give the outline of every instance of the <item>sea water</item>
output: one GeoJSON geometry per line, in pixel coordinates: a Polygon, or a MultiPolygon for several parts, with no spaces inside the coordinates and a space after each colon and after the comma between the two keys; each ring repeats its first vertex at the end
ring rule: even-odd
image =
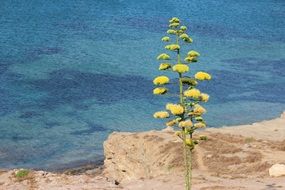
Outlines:
{"type": "MultiPolygon", "coordinates": [[[[152,78],[162,73],[157,70],[159,63],[155,60],[158,54],[165,52],[161,37],[165,35],[169,19],[173,16],[179,17],[189,29],[189,35],[194,39],[194,43],[181,50],[185,52],[192,49],[199,51],[201,55],[199,62],[191,65],[191,73],[201,70],[211,73],[214,79],[199,86],[201,90],[210,94],[210,100],[205,106],[208,110],[206,117],[209,127],[244,124],[278,117],[285,107],[285,2],[273,0],[246,1],[208,0],[179,0],[175,1],[163,0],[76,0],[49,1],[33,0],[26,1],[18,0],[1,1],[0,11],[0,168],[26,167],[31,168],[51,169],[103,160],[103,142],[112,131],[140,131],[165,128],[163,122],[153,119],[152,113],[164,109],[164,104],[174,99],[167,97],[157,97],[152,95],[152,78]]],[[[177,76],[172,74],[173,83],[177,76]]],[[[176,88],[172,85],[171,89],[175,92],[176,88]]]]}

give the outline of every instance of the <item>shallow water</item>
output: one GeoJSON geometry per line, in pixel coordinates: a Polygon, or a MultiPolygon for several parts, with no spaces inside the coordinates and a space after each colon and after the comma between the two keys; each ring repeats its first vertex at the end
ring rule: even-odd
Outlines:
{"type": "Polygon", "coordinates": [[[163,51],[163,45],[160,40],[166,30],[168,19],[173,16],[179,16],[188,27],[195,42],[188,48],[198,50],[201,54],[200,62],[192,66],[193,72],[200,68],[213,74],[213,81],[201,85],[201,89],[212,95],[210,101],[206,106],[208,110],[207,117],[208,124],[213,127],[241,124],[277,117],[285,108],[285,19],[285,2],[272,0],[246,1],[206,0],[202,2],[197,0],[165,1],[86,0],[82,1],[69,0],[63,1],[24,1],[16,0],[1,2],[0,11],[0,109],[0,168],[27,167],[48,169],[86,162],[95,162],[102,159],[102,143],[111,131],[138,131],[163,128],[163,122],[152,119],[152,113],[163,108],[163,104],[170,100],[166,98],[155,97],[151,94],[152,88],[152,78],[159,73],[156,69],[156,56],[163,51]]]}

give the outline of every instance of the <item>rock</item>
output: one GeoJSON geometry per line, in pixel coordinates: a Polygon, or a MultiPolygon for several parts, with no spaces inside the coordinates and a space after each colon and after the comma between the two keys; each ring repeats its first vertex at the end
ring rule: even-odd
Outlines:
{"type": "Polygon", "coordinates": [[[104,143],[104,152],[105,156],[104,165],[105,167],[103,172],[105,176],[115,179],[119,182],[123,180],[142,179],[149,179],[164,174],[174,174],[183,171],[183,153],[181,141],[179,139],[173,132],[167,130],[165,131],[152,131],[136,133],[128,133],[124,132],[120,133],[112,133],[104,143]]]}
{"type": "Polygon", "coordinates": [[[210,158],[209,159],[213,157],[213,155],[212,154],[208,154],[207,156],[206,154],[206,158],[210,158]]]}
{"type": "Polygon", "coordinates": [[[43,171],[39,171],[36,173],[43,177],[46,177],[48,173],[49,172],[43,171]]]}
{"type": "Polygon", "coordinates": [[[85,173],[89,175],[97,175],[101,174],[102,170],[102,168],[100,167],[96,168],[90,170],[87,170],[85,173]]]}
{"type": "Polygon", "coordinates": [[[283,164],[274,164],[269,170],[269,174],[272,178],[273,177],[285,176],[285,165],[283,164]]]}

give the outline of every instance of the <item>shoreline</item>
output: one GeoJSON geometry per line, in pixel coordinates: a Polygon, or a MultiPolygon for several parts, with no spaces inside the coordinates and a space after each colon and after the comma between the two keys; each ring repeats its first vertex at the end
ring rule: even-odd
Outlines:
{"type": "MultiPolygon", "coordinates": [[[[277,117],[267,120],[263,120],[247,124],[235,125],[229,125],[218,127],[208,127],[204,129],[206,131],[223,133],[236,134],[249,137],[257,134],[253,131],[255,129],[260,131],[260,127],[258,130],[258,127],[263,126],[271,125],[272,122],[277,122],[278,123],[280,119],[285,118],[285,111],[284,111],[277,117]],[[249,129],[252,129],[249,134],[249,129]]],[[[103,167],[104,165],[104,155],[102,155],[100,159],[88,160],[87,161],[81,160],[65,164],[59,166],[59,164],[46,168],[26,168],[31,170],[40,171],[45,171],[59,173],[76,173],[77,170],[79,174],[85,171],[103,167]]],[[[285,140],[285,131],[282,131],[282,134],[278,136],[276,140],[284,138],[283,140],[285,140]]],[[[279,130],[281,125],[279,123],[279,127],[278,127],[271,131],[275,134],[273,135],[276,139],[275,133],[279,130]]],[[[11,168],[0,168],[0,170],[11,170],[16,169],[19,167],[15,168],[13,167],[11,168]]],[[[268,139],[271,137],[264,133],[263,138],[268,139]]],[[[140,132],[133,131],[130,133],[136,133],[145,132],[143,131],[138,131],[140,132]]],[[[264,132],[268,132],[267,128],[264,132]]],[[[283,124],[285,127],[285,122],[283,124]]]]}
{"type": "Polygon", "coordinates": [[[271,119],[272,120],[264,120],[257,122],[253,122],[255,123],[241,125],[231,126],[225,126],[218,128],[206,128],[206,131],[217,132],[223,133],[226,134],[226,133],[245,136],[246,137],[253,137],[263,139],[280,141],[285,140],[285,111],[281,113],[279,117],[271,119]]]}
{"type": "MultiPolygon", "coordinates": [[[[112,190],[117,189],[138,190],[150,188],[156,190],[163,189],[167,190],[178,189],[183,189],[183,174],[179,147],[181,142],[176,138],[170,128],[161,131],[129,132],[113,132],[104,143],[104,149],[105,157],[104,164],[96,168],[99,165],[89,164],[54,172],[38,171],[32,170],[26,179],[20,180],[14,176],[18,169],[6,170],[0,169],[0,188],[7,190],[28,189],[54,189],[58,190],[69,189],[94,189],[112,190]]],[[[285,176],[277,177],[270,177],[268,171],[271,166],[275,164],[285,164],[285,112],[283,112],[280,117],[270,120],[258,122],[246,125],[232,126],[217,128],[209,128],[199,131],[196,135],[207,135],[209,139],[198,146],[194,153],[193,174],[193,188],[199,190],[249,189],[254,190],[265,189],[269,187],[282,189],[285,188],[285,176]]]]}

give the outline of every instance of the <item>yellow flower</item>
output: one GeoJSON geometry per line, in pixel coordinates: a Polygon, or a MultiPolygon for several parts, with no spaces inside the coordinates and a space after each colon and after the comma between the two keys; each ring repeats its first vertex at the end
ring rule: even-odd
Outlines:
{"type": "Polygon", "coordinates": [[[181,131],[175,131],[175,135],[177,136],[181,136],[181,131]]]}
{"type": "Polygon", "coordinates": [[[173,66],[173,71],[180,73],[184,73],[189,71],[189,67],[187,65],[183,64],[177,64],[173,66]]]}
{"type": "Polygon", "coordinates": [[[181,26],[180,29],[184,31],[188,30],[187,29],[187,27],[185,26],[181,26]]]}
{"type": "Polygon", "coordinates": [[[192,50],[188,52],[187,55],[191,57],[196,57],[201,55],[196,51],[192,50]]]}
{"type": "Polygon", "coordinates": [[[184,95],[187,97],[194,98],[194,99],[198,99],[199,98],[201,94],[199,90],[195,88],[192,88],[192,89],[184,91],[184,95]]]}
{"type": "Polygon", "coordinates": [[[169,42],[170,40],[171,39],[167,36],[164,36],[161,40],[165,42],[169,42]]]}
{"type": "Polygon", "coordinates": [[[155,112],[153,116],[155,118],[168,118],[169,117],[169,113],[165,111],[158,111],[160,112],[155,112]]]}
{"type": "Polygon", "coordinates": [[[171,23],[179,23],[180,22],[179,18],[175,17],[172,18],[168,21],[171,23]]]}
{"type": "Polygon", "coordinates": [[[153,90],[153,94],[157,95],[162,94],[163,94],[167,93],[168,89],[163,87],[158,87],[153,90]]]}
{"type": "Polygon", "coordinates": [[[179,123],[179,127],[182,127],[180,128],[184,127],[184,128],[188,127],[192,127],[193,126],[193,122],[192,124],[191,120],[185,120],[187,121],[182,121],[179,123]]]}
{"type": "Polygon", "coordinates": [[[181,34],[179,37],[182,39],[185,39],[190,37],[188,35],[184,33],[185,34],[181,34]]]}
{"type": "Polygon", "coordinates": [[[198,80],[210,80],[211,79],[211,75],[205,72],[198,72],[195,74],[195,78],[198,80]]]}
{"type": "Polygon", "coordinates": [[[199,123],[195,123],[194,126],[196,128],[205,128],[206,126],[206,124],[202,122],[197,122],[199,123]]]}
{"type": "Polygon", "coordinates": [[[193,57],[187,56],[184,60],[184,61],[189,62],[197,62],[197,57],[193,57]]]}
{"type": "Polygon", "coordinates": [[[170,51],[175,51],[180,49],[180,46],[176,44],[171,44],[166,46],[165,45],[165,49],[172,50],[170,51]]]}
{"type": "Polygon", "coordinates": [[[200,101],[207,102],[209,99],[209,95],[205,93],[201,93],[200,99],[202,100],[200,101]]]}
{"type": "Polygon", "coordinates": [[[177,122],[177,123],[181,121],[181,118],[179,117],[174,120],[177,122]]]}
{"type": "Polygon", "coordinates": [[[176,34],[177,33],[176,30],[170,29],[166,31],[168,32],[166,33],[171,34],[176,34]]]}
{"type": "Polygon", "coordinates": [[[171,57],[167,54],[165,53],[160,54],[157,58],[159,60],[169,60],[170,58],[171,57]]]}
{"type": "Polygon", "coordinates": [[[172,127],[178,122],[175,120],[171,120],[167,122],[166,121],[166,126],[171,127],[172,127]]]}
{"type": "Polygon", "coordinates": [[[171,106],[175,105],[176,104],[168,103],[166,105],[166,110],[170,110],[171,106]]]}
{"type": "Polygon", "coordinates": [[[192,43],[193,41],[193,39],[189,37],[188,38],[184,38],[183,41],[188,43],[192,43]]]}
{"type": "Polygon", "coordinates": [[[163,85],[169,83],[169,78],[166,76],[160,76],[156,77],[153,81],[153,84],[156,85],[163,85]]]}
{"type": "Polygon", "coordinates": [[[198,104],[197,103],[194,107],[193,111],[195,115],[201,115],[205,113],[206,113],[206,109],[200,105],[198,104]]]}
{"type": "Polygon", "coordinates": [[[173,115],[180,115],[184,113],[184,109],[183,106],[182,106],[178,104],[167,104],[166,107],[166,109],[170,111],[173,115]]]}
{"type": "Polygon", "coordinates": [[[169,24],[169,27],[175,27],[175,28],[179,26],[179,21],[178,23],[176,22],[169,24]]]}
{"type": "Polygon", "coordinates": [[[159,70],[166,70],[170,68],[171,68],[171,64],[167,63],[161,63],[159,67],[159,70]]]}

